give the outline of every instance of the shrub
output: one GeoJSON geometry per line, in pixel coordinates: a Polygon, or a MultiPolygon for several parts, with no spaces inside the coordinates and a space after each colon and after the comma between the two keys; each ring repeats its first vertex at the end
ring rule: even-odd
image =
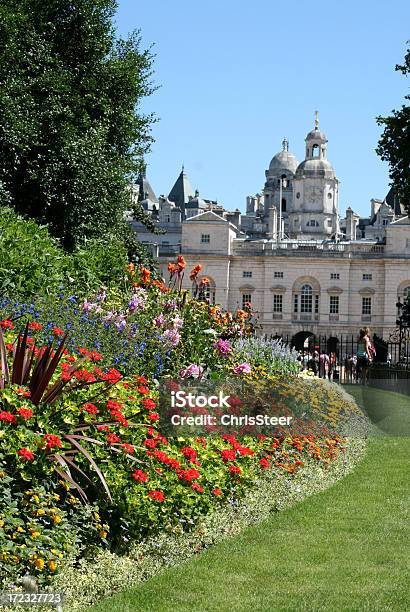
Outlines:
{"type": "Polygon", "coordinates": [[[279,339],[273,339],[250,337],[245,337],[237,340],[234,345],[238,360],[247,361],[254,367],[258,367],[269,373],[280,372],[284,373],[295,374],[300,371],[300,363],[298,360],[298,354],[296,350],[289,347],[279,339]]]}

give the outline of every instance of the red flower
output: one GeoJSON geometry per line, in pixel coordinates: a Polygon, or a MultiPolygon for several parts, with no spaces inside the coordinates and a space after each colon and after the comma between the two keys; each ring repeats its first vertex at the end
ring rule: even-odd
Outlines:
{"type": "Polygon", "coordinates": [[[28,449],[26,448],[22,448],[18,451],[18,455],[22,458],[28,461],[33,461],[35,457],[34,453],[28,449]]]}
{"type": "Polygon", "coordinates": [[[98,431],[110,432],[111,431],[109,427],[110,426],[104,425],[98,425],[97,428],[98,431]]]}
{"type": "Polygon", "coordinates": [[[251,456],[255,453],[254,452],[252,449],[245,447],[238,446],[237,451],[238,449],[239,454],[244,456],[247,455],[251,456]]]}
{"type": "MultiPolygon", "coordinates": [[[[82,381],[89,383],[96,382],[96,378],[95,377],[92,373],[85,369],[81,369],[74,372],[73,376],[79,380],[82,381]]],[[[68,373],[65,374],[68,375],[68,373]]]]}
{"type": "Polygon", "coordinates": [[[148,383],[148,381],[145,377],[136,375],[135,377],[138,383],[144,385],[148,383]]]}
{"type": "Polygon", "coordinates": [[[33,415],[33,410],[29,409],[31,408],[26,408],[22,407],[22,408],[17,409],[17,413],[21,416],[26,420],[31,418],[33,415]]]}
{"type": "Polygon", "coordinates": [[[184,447],[180,451],[188,461],[195,461],[197,456],[197,452],[191,447],[184,447]]]}
{"type": "Polygon", "coordinates": [[[202,493],[204,492],[203,486],[202,488],[198,483],[194,482],[192,485],[191,489],[197,492],[202,493]]]}
{"type": "Polygon", "coordinates": [[[136,482],[147,482],[149,479],[148,475],[146,473],[139,469],[138,469],[134,471],[131,476],[136,482]]]}
{"type": "Polygon", "coordinates": [[[2,327],[4,329],[14,329],[14,326],[11,320],[7,319],[6,320],[0,321],[0,327],[2,327]]]}
{"type": "Polygon", "coordinates": [[[62,447],[62,443],[60,439],[57,435],[51,434],[46,434],[43,438],[43,440],[46,444],[46,450],[50,450],[55,447],[61,448],[62,447]]]}
{"type": "Polygon", "coordinates": [[[90,414],[94,415],[98,413],[99,412],[98,409],[94,404],[90,403],[85,403],[81,408],[90,414]]]}
{"type": "Polygon", "coordinates": [[[111,400],[108,400],[107,403],[107,409],[110,410],[116,410],[118,411],[122,409],[123,408],[123,404],[122,403],[111,400]]]}
{"type": "Polygon", "coordinates": [[[269,461],[265,458],[261,458],[263,459],[260,459],[259,464],[262,468],[266,469],[270,467],[269,461]]]}
{"type": "Polygon", "coordinates": [[[30,391],[25,389],[22,387],[18,387],[16,391],[16,394],[20,396],[26,397],[30,397],[31,393],[30,391]]]}
{"type": "Polygon", "coordinates": [[[146,439],[143,443],[144,446],[148,448],[155,449],[157,444],[157,443],[155,440],[151,439],[146,439]]]}
{"type": "Polygon", "coordinates": [[[194,468],[191,468],[186,470],[182,470],[178,473],[178,477],[180,480],[184,480],[188,482],[195,480],[200,477],[200,472],[194,468]]]}
{"type": "Polygon", "coordinates": [[[212,493],[216,496],[221,496],[222,494],[222,492],[220,488],[214,488],[212,491],[212,493]]]}
{"type": "Polygon", "coordinates": [[[146,386],[142,385],[137,388],[137,389],[141,394],[145,394],[144,395],[149,393],[149,388],[146,386]]]}
{"type": "Polygon", "coordinates": [[[14,349],[14,345],[12,343],[8,343],[5,345],[7,350],[9,351],[13,351],[14,349]]]}
{"type": "Polygon", "coordinates": [[[3,412],[0,412],[0,421],[7,422],[11,423],[15,425],[17,424],[17,420],[16,417],[9,412],[5,411],[1,411],[3,412]]]}
{"type": "Polygon", "coordinates": [[[95,351],[93,351],[89,353],[89,355],[90,359],[94,362],[101,361],[103,358],[103,356],[99,353],[95,351]]]}
{"type": "Polygon", "coordinates": [[[79,349],[78,347],[78,351],[81,355],[85,356],[89,356],[89,354],[90,354],[88,349],[80,347],[79,349]]]}
{"type": "Polygon", "coordinates": [[[230,461],[234,461],[236,457],[236,451],[232,449],[225,449],[221,451],[221,456],[223,461],[225,462],[230,461]]]}
{"type": "Polygon", "coordinates": [[[141,403],[143,407],[148,410],[148,411],[153,410],[156,408],[156,402],[154,402],[151,398],[147,398],[143,400],[142,401],[141,403]]]}
{"type": "Polygon", "coordinates": [[[103,380],[114,384],[119,381],[122,377],[121,373],[117,370],[113,368],[110,368],[107,373],[102,374],[101,379],[103,380]]]}
{"type": "Polygon", "coordinates": [[[64,331],[60,328],[56,327],[52,329],[54,335],[59,336],[60,336],[64,335],[64,331]]]}
{"type": "Polygon", "coordinates": [[[121,439],[115,434],[108,434],[106,438],[107,440],[110,444],[117,443],[121,442],[121,439]]]}
{"type": "Polygon", "coordinates": [[[130,454],[134,454],[135,450],[134,446],[131,444],[127,443],[123,443],[121,446],[126,453],[130,454]]]}
{"type": "Polygon", "coordinates": [[[158,413],[150,412],[148,415],[148,419],[152,421],[158,421],[160,418],[158,413]]]}
{"type": "Polygon", "coordinates": [[[43,329],[43,327],[40,323],[33,321],[35,322],[31,322],[28,327],[31,330],[38,331],[43,329]]]}
{"type": "Polygon", "coordinates": [[[238,474],[238,475],[242,473],[242,472],[241,468],[237,466],[231,465],[229,468],[230,473],[233,474],[238,474]]]}
{"type": "Polygon", "coordinates": [[[163,492],[156,490],[152,490],[154,491],[149,491],[148,496],[149,497],[154,500],[160,502],[164,502],[165,498],[165,496],[163,492]]]}

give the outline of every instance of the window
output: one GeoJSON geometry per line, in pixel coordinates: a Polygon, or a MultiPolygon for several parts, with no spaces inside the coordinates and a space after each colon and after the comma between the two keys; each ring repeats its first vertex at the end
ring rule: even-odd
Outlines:
{"type": "Polygon", "coordinates": [[[282,313],[283,305],[283,295],[281,294],[274,294],[273,299],[273,313],[282,313]]]}
{"type": "Polygon", "coordinates": [[[368,273],[363,273],[363,280],[372,280],[372,274],[368,273]]]}
{"type": "Polygon", "coordinates": [[[297,314],[298,312],[298,296],[296,293],[294,296],[294,313],[297,314]]]}
{"type": "Polygon", "coordinates": [[[329,310],[330,314],[339,314],[339,296],[332,296],[334,295],[330,296],[330,303],[329,310]]]}
{"type": "Polygon", "coordinates": [[[318,221],[315,220],[311,220],[307,222],[307,226],[314,227],[319,227],[319,225],[318,221]]]}
{"type": "Polygon", "coordinates": [[[251,294],[250,294],[247,293],[242,295],[242,307],[243,309],[247,307],[247,305],[251,303],[251,294]]]}
{"type": "Polygon", "coordinates": [[[331,199],[332,197],[332,193],[329,192],[327,195],[328,199],[331,199]]]}
{"type": "Polygon", "coordinates": [[[286,212],[286,199],[284,198],[282,198],[282,211],[285,212],[286,212]]]}
{"type": "Polygon", "coordinates": [[[166,222],[169,223],[170,223],[170,215],[167,215],[166,218],[166,222]]]}
{"type": "Polygon", "coordinates": [[[339,280],[340,278],[340,273],[331,273],[330,277],[332,281],[333,280],[339,280]]]}
{"type": "Polygon", "coordinates": [[[210,235],[208,234],[201,234],[201,243],[210,243],[210,235]]]}
{"type": "Polygon", "coordinates": [[[312,313],[313,299],[313,291],[311,286],[306,284],[302,286],[301,291],[301,313],[312,313]]]}
{"type": "Polygon", "coordinates": [[[252,271],[243,271],[243,278],[252,278],[252,271]]]}
{"type": "Polygon", "coordinates": [[[372,298],[370,297],[362,297],[362,315],[371,315],[372,298]]]}
{"type": "Polygon", "coordinates": [[[318,314],[319,312],[319,295],[315,295],[315,311],[314,309],[315,314],[318,314]]]}
{"type": "Polygon", "coordinates": [[[284,273],[281,271],[275,271],[274,274],[274,278],[282,278],[284,277],[284,273]]]}
{"type": "Polygon", "coordinates": [[[320,154],[320,152],[319,145],[315,144],[314,144],[312,148],[312,157],[315,158],[319,158],[320,154]]]}

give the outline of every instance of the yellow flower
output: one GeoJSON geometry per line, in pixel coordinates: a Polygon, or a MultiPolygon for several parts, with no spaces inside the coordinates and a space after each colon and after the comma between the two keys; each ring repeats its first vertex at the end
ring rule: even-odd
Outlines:
{"type": "Polygon", "coordinates": [[[48,567],[53,573],[56,570],[57,566],[57,564],[55,560],[52,559],[48,561],[48,567]]]}
{"type": "Polygon", "coordinates": [[[5,524],[4,521],[0,520],[0,527],[1,529],[4,525],[5,524]]]}
{"type": "Polygon", "coordinates": [[[40,503],[40,500],[38,496],[37,495],[33,495],[32,497],[32,501],[34,501],[36,503],[40,503]]]}
{"type": "Polygon", "coordinates": [[[54,524],[58,524],[60,523],[62,519],[61,520],[61,516],[57,515],[54,515],[53,518],[53,522],[54,524]]]}
{"type": "Polygon", "coordinates": [[[45,563],[43,559],[41,558],[37,558],[34,564],[37,569],[42,570],[44,567],[45,563]]]}
{"type": "Polygon", "coordinates": [[[22,533],[23,533],[26,531],[20,526],[17,527],[17,532],[22,533]]]}
{"type": "Polygon", "coordinates": [[[108,535],[107,531],[103,530],[99,532],[100,537],[102,538],[106,538],[107,534],[108,535]]]}
{"type": "Polygon", "coordinates": [[[42,516],[46,514],[44,513],[46,513],[44,509],[40,509],[39,510],[38,509],[36,513],[38,516],[42,516]]]}
{"type": "Polygon", "coordinates": [[[54,492],[53,496],[55,500],[59,501],[60,499],[60,495],[55,493],[54,492]]]}
{"type": "Polygon", "coordinates": [[[42,534],[38,531],[32,530],[30,530],[30,533],[33,538],[40,536],[42,534]]]}

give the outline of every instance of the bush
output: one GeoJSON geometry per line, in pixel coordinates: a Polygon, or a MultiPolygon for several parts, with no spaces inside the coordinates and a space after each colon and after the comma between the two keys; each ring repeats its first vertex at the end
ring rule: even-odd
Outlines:
{"type": "Polygon", "coordinates": [[[57,240],[51,237],[46,227],[42,227],[32,220],[24,220],[8,208],[0,207],[0,295],[28,297],[54,295],[61,292],[61,287],[70,287],[72,292],[82,295],[97,290],[102,286],[117,286],[123,281],[127,264],[127,251],[122,241],[114,237],[89,241],[70,254],[65,253],[57,240]]]}
{"type": "Polygon", "coordinates": [[[300,363],[298,360],[298,353],[294,348],[290,348],[279,339],[273,339],[249,337],[239,339],[233,344],[239,360],[248,361],[252,366],[260,368],[269,373],[280,372],[284,373],[295,374],[300,371],[300,363]]]}

